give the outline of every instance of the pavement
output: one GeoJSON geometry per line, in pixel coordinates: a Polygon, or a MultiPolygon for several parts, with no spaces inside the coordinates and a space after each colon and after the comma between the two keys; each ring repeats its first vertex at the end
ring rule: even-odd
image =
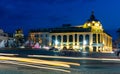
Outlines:
{"type": "Polygon", "coordinates": [[[76,57],[75,55],[74,57],[73,53],[68,55],[58,55],[58,53],[50,52],[50,53],[43,51],[46,55],[41,54],[39,50],[29,50],[31,51],[25,50],[27,52],[24,52],[24,50],[14,50],[14,52],[10,50],[4,51],[6,50],[0,50],[0,64],[1,62],[0,69],[0,74],[120,74],[120,58],[115,55],[117,54],[113,53],[90,53],[84,52],[86,53],[77,53],[76,57]],[[49,54],[53,54],[52,55],[48,55],[49,54]],[[32,53],[35,52],[35,54],[32,53]],[[12,63],[12,67],[11,65],[12,63]]]}
{"type": "MultiPolygon", "coordinates": [[[[10,71],[10,72],[6,73],[1,73],[1,72],[0,70],[0,74],[9,74],[12,70],[13,72],[14,70],[15,74],[45,74],[120,74],[120,59],[116,58],[107,58],[103,57],[105,58],[98,57],[100,58],[92,57],[75,57],[59,56],[55,56],[39,55],[30,55],[26,57],[17,57],[13,54],[7,54],[1,53],[0,56],[0,62],[2,65],[9,64],[15,65],[17,66],[12,66],[10,65],[10,67],[15,67],[19,68],[19,70],[13,69],[15,68],[11,69],[13,68],[9,68],[8,69],[9,65],[6,66],[7,69],[6,70],[10,71]],[[20,73],[19,72],[20,69],[20,73]]],[[[4,69],[2,68],[0,68],[1,71],[3,69],[4,72],[4,69]]],[[[107,56],[111,54],[106,54],[107,56]]],[[[14,73],[11,73],[12,74],[14,74],[14,73]]]]}

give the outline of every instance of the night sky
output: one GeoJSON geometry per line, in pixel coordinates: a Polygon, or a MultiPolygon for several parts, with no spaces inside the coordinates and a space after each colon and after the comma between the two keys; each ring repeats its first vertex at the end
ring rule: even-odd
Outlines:
{"type": "Polygon", "coordinates": [[[90,14],[91,16],[91,11],[94,11],[96,18],[101,21],[102,24],[104,29],[112,35],[115,40],[116,36],[116,31],[119,27],[120,29],[120,0],[0,0],[0,28],[2,28],[5,32],[14,33],[17,28],[22,28],[25,34],[27,34],[30,28],[31,29],[43,28],[54,27],[59,27],[63,24],[71,24],[76,26],[77,25],[81,25],[85,23],[88,18],[89,20],[90,14]]]}

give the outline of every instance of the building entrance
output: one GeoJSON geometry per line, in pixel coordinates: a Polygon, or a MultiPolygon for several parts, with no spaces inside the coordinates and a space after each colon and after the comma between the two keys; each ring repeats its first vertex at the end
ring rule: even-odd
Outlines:
{"type": "Polygon", "coordinates": [[[89,52],[89,47],[86,47],[85,50],[87,52],[89,52]]]}
{"type": "Polygon", "coordinates": [[[93,52],[96,52],[96,47],[93,47],[93,52]]]}

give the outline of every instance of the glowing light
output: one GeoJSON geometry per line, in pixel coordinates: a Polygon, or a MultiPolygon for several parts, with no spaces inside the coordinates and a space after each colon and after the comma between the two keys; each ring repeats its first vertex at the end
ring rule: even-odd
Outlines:
{"type": "Polygon", "coordinates": [[[0,62],[1,63],[8,63],[16,65],[26,66],[31,67],[42,69],[52,70],[65,72],[70,73],[70,71],[68,70],[60,69],[48,67],[44,67],[32,65],[19,63],[11,61],[3,61],[5,62],[0,62]]]}
{"type": "Polygon", "coordinates": [[[55,43],[57,45],[60,43],[56,40],[55,43]]]}
{"type": "Polygon", "coordinates": [[[80,48],[78,46],[74,46],[75,49],[80,48]]]}
{"type": "Polygon", "coordinates": [[[85,41],[84,39],[83,44],[86,45],[87,43],[86,39],[85,41]]]}
{"type": "Polygon", "coordinates": [[[99,26],[99,24],[97,23],[95,23],[95,26],[99,26]]]}
{"type": "Polygon", "coordinates": [[[88,23],[88,26],[90,26],[90,23],[88,23]]]}
{"type": "Polygon", "coordinates": [[[23,62],[35,64],[44,64],[48,65],[57,66],[65,67],[69,68],[70,66],[70,65],[66,63],[68,62],[65,63],[61,62],[57,61],[59,62],[55,61],[50,61],[37,59],[24,58],[12,57],[13,58],[9,57],[0,56],[0,60],[11,60],[23,62]]]}
{"type": "MultiPolygon", "coordinates": [[[[80,58],[76,57],[68,57],[56,56],[52,57],[54,56],[50,56],[38,55],[40,56],[36,55],[29,55],[29,57],[41,57],[52,58],[56,58],[67,59],[80,60],[105,60],[106,61],[107,60],[115,62],[113,61],[119,61],[120,63],[120,59],[108,58],[93,58],[81,57],[80,58]]],[[[84,52],[82,53],[86,53],[88,52],[84,52]]],[[[78,65],[80,64],[75,63],[78,65]]],[[[67,62],[66,61],[66,63],[67,63],[67,62]]]]}
{"type": "Polygon", "coordinates": [[[95,21],[92,21],[92,23],[95,23],[95,21]]]}
{"type": "Polygon", "coordinates": [[[45,46],[43,46],[44,49],[49,50],[50,48],[51,47],[45,46]]]}
{"type": "Polygon", "coordinates": [[[35,48],[38,49],[42,47],[38,44],[40,43],[36,43],[32,48],[35,48]]]}

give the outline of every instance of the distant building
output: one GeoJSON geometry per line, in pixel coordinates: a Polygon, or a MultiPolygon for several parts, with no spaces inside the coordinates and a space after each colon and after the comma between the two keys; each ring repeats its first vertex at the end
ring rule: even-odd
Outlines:
{"type": "Polygon", "coordinates": [[[117,32],[116,30],[117,34],[117,39],[113,41],[113,50],[120,50],[120,28],[118,28],[117,32]]]}
{"type": "Polygon", "coordinates": [[[72,26],[69,24],[65,24],[61,27],[55,28],[49,28],[43,29],[31,30],[29,36],[30,34],[30,39],[34,41],[34,42],[38,42],[44,45],[47,45],[61,49],[68,48],[66,49],[70,49],[86,52],[111,52],[112,50],[112,37],[104,31],[104,30],[101,23],[96,19],[93,13],[93,11],[90,17],[83,25],[77,26],[72,26]]]}
{"type": "Polygon", "coordinates": [[[0,31],[0,41],[4,40],[8,40],[8,38],[9,38],[7,33],[5,33],[1,28],[0,31]]]}
{"type": "Polygon", "coordinates": [[[24,37],[23,30],[22,29],[18,29],[15,31],[14,38],[19,45],[22,45],[24,42],[24,37]]]}

